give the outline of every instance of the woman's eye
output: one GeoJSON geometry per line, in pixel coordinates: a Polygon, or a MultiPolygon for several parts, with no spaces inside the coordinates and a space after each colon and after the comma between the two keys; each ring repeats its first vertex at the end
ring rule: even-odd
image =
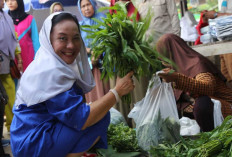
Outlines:
{"type": "Polygon", "coordinates": [[[75,39],[73,40],[80,40],[80,37],[78,36],[73,38],[75,39]]]}
{"type": "Polygon", "coordinates": [[[59,38],[61,41],[65,41],[67,39],[65,37],[61,37],[59,38]]]}

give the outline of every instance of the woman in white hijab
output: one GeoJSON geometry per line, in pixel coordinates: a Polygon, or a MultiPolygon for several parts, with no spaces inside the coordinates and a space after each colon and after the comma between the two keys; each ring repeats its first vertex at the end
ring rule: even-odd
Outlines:
{"type": "Polygon", "coordinates": [[[88,63],[86,50],[80,35],[79,26],[77,19],[69,13],[65,12],[53,13],[46,19],[40,32],[40,40],[41,46],[37,53],[34,61],[29,66],[22,76],[19,88],[17,92],[15,106],[13,110],[15,115],[11,127],[11,146],[14,157],[20,156],[43,156],[41,157],[52,156],[80,156],[91,147],[94,146],[101,148],[107,148],[107,130],[110,120],[109,109],[124,95],[133,90],[134,86],[131,78],[133,73],[129,73],[123,78],[119,78],[115,88],[113,89],[100,99],[90,104],[86,104],[83,95],[91,90],[95,85],[91,71],[88,63]]]}

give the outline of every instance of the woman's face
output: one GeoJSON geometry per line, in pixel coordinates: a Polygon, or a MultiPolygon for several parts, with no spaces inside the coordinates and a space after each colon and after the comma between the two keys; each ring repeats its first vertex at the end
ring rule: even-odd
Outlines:
{"type": "Polygon", "coordinates": [[[52,46],[55,52],[62,60],[68,64],[72,64],[80,51],[81,47],[81,37],[78,28],[77,24],[72,20],[62,20],[62,21],[58,23],[54,26],[50,35],[50,38],[52,46]]]}
{"type": "Polygon", "coordinates": [[[53,9],[53,13],[56,12],[64,11],[63,10],[62,5],[61,7],[58,3],[57,5],[55,5],[53,9]]]}
{"type": "Polygon", "coordinates": [[[82,0],[80,6],[81,4],[81,11],[84,16],[88,18],[92,17],[94,14],[94,9],[90,1],[88,0],[82,0]]]}
{"type": "Polygon", "coordinates": [[[18,7],[18,5],[17,0],[5,0],[6,3],[10,11],[13,11],[17,9],[18,7]]]}

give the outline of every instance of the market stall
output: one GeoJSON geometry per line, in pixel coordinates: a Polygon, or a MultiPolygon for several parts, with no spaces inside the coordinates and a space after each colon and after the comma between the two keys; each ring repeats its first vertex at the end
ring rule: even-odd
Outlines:
{"type": "Polygon", "coordinates": [[[207,57],[210,56],[219,55],[223,54],[232,53],[232,41],[220,41],[216,42],[204,44],[192,46],[192,48],[201,54],[207,57]]]}

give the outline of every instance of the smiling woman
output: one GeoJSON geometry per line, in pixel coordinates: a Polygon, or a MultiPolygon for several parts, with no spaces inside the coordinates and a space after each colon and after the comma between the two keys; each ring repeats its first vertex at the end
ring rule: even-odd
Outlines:
{"type": "Polygon", "coordinates": [[[88,63],[86,49],[80,36],[79,25],[75,16],[65,12],[58,12],[50,15],[45,21],[40,33],[40,40],[41,46],[34,60],[27,69],[21,78],[20,85],[17,91],[15,105],[13,110],[14,114],[14,118],[11,127],[11,146],[14,157],[29,156],[36,156],[49,157],[58,156],[65,157],[80,156],[92,146],[100,148],[107,148],[107,129],[110,122],[110,115],[108,111],[116,102],[119,97],[128,93],[133,90],[134,86],[131,78],[134,73],[130,73],[123,78],[119,78],[115,88],[109,92],[100,99],[90,104],[86,104],[83,95],[91,90],[95,85],[91,71],[88,63]]]}
{"type": "Polygon", "coordinates": [[[81,37],[79,31],[77,27],[77,23],[76,23],[72,20],[64,20],[60,22],[60,19],[57,18],[52,21],[53,27],[51,31],[51,35],[50,37],[51,43],[56,54],[68,64],[72,64],[80,51],[81,45],[81,37]],[[58,21],[59,23],[59,25],[57,25],[58,21]]]}

